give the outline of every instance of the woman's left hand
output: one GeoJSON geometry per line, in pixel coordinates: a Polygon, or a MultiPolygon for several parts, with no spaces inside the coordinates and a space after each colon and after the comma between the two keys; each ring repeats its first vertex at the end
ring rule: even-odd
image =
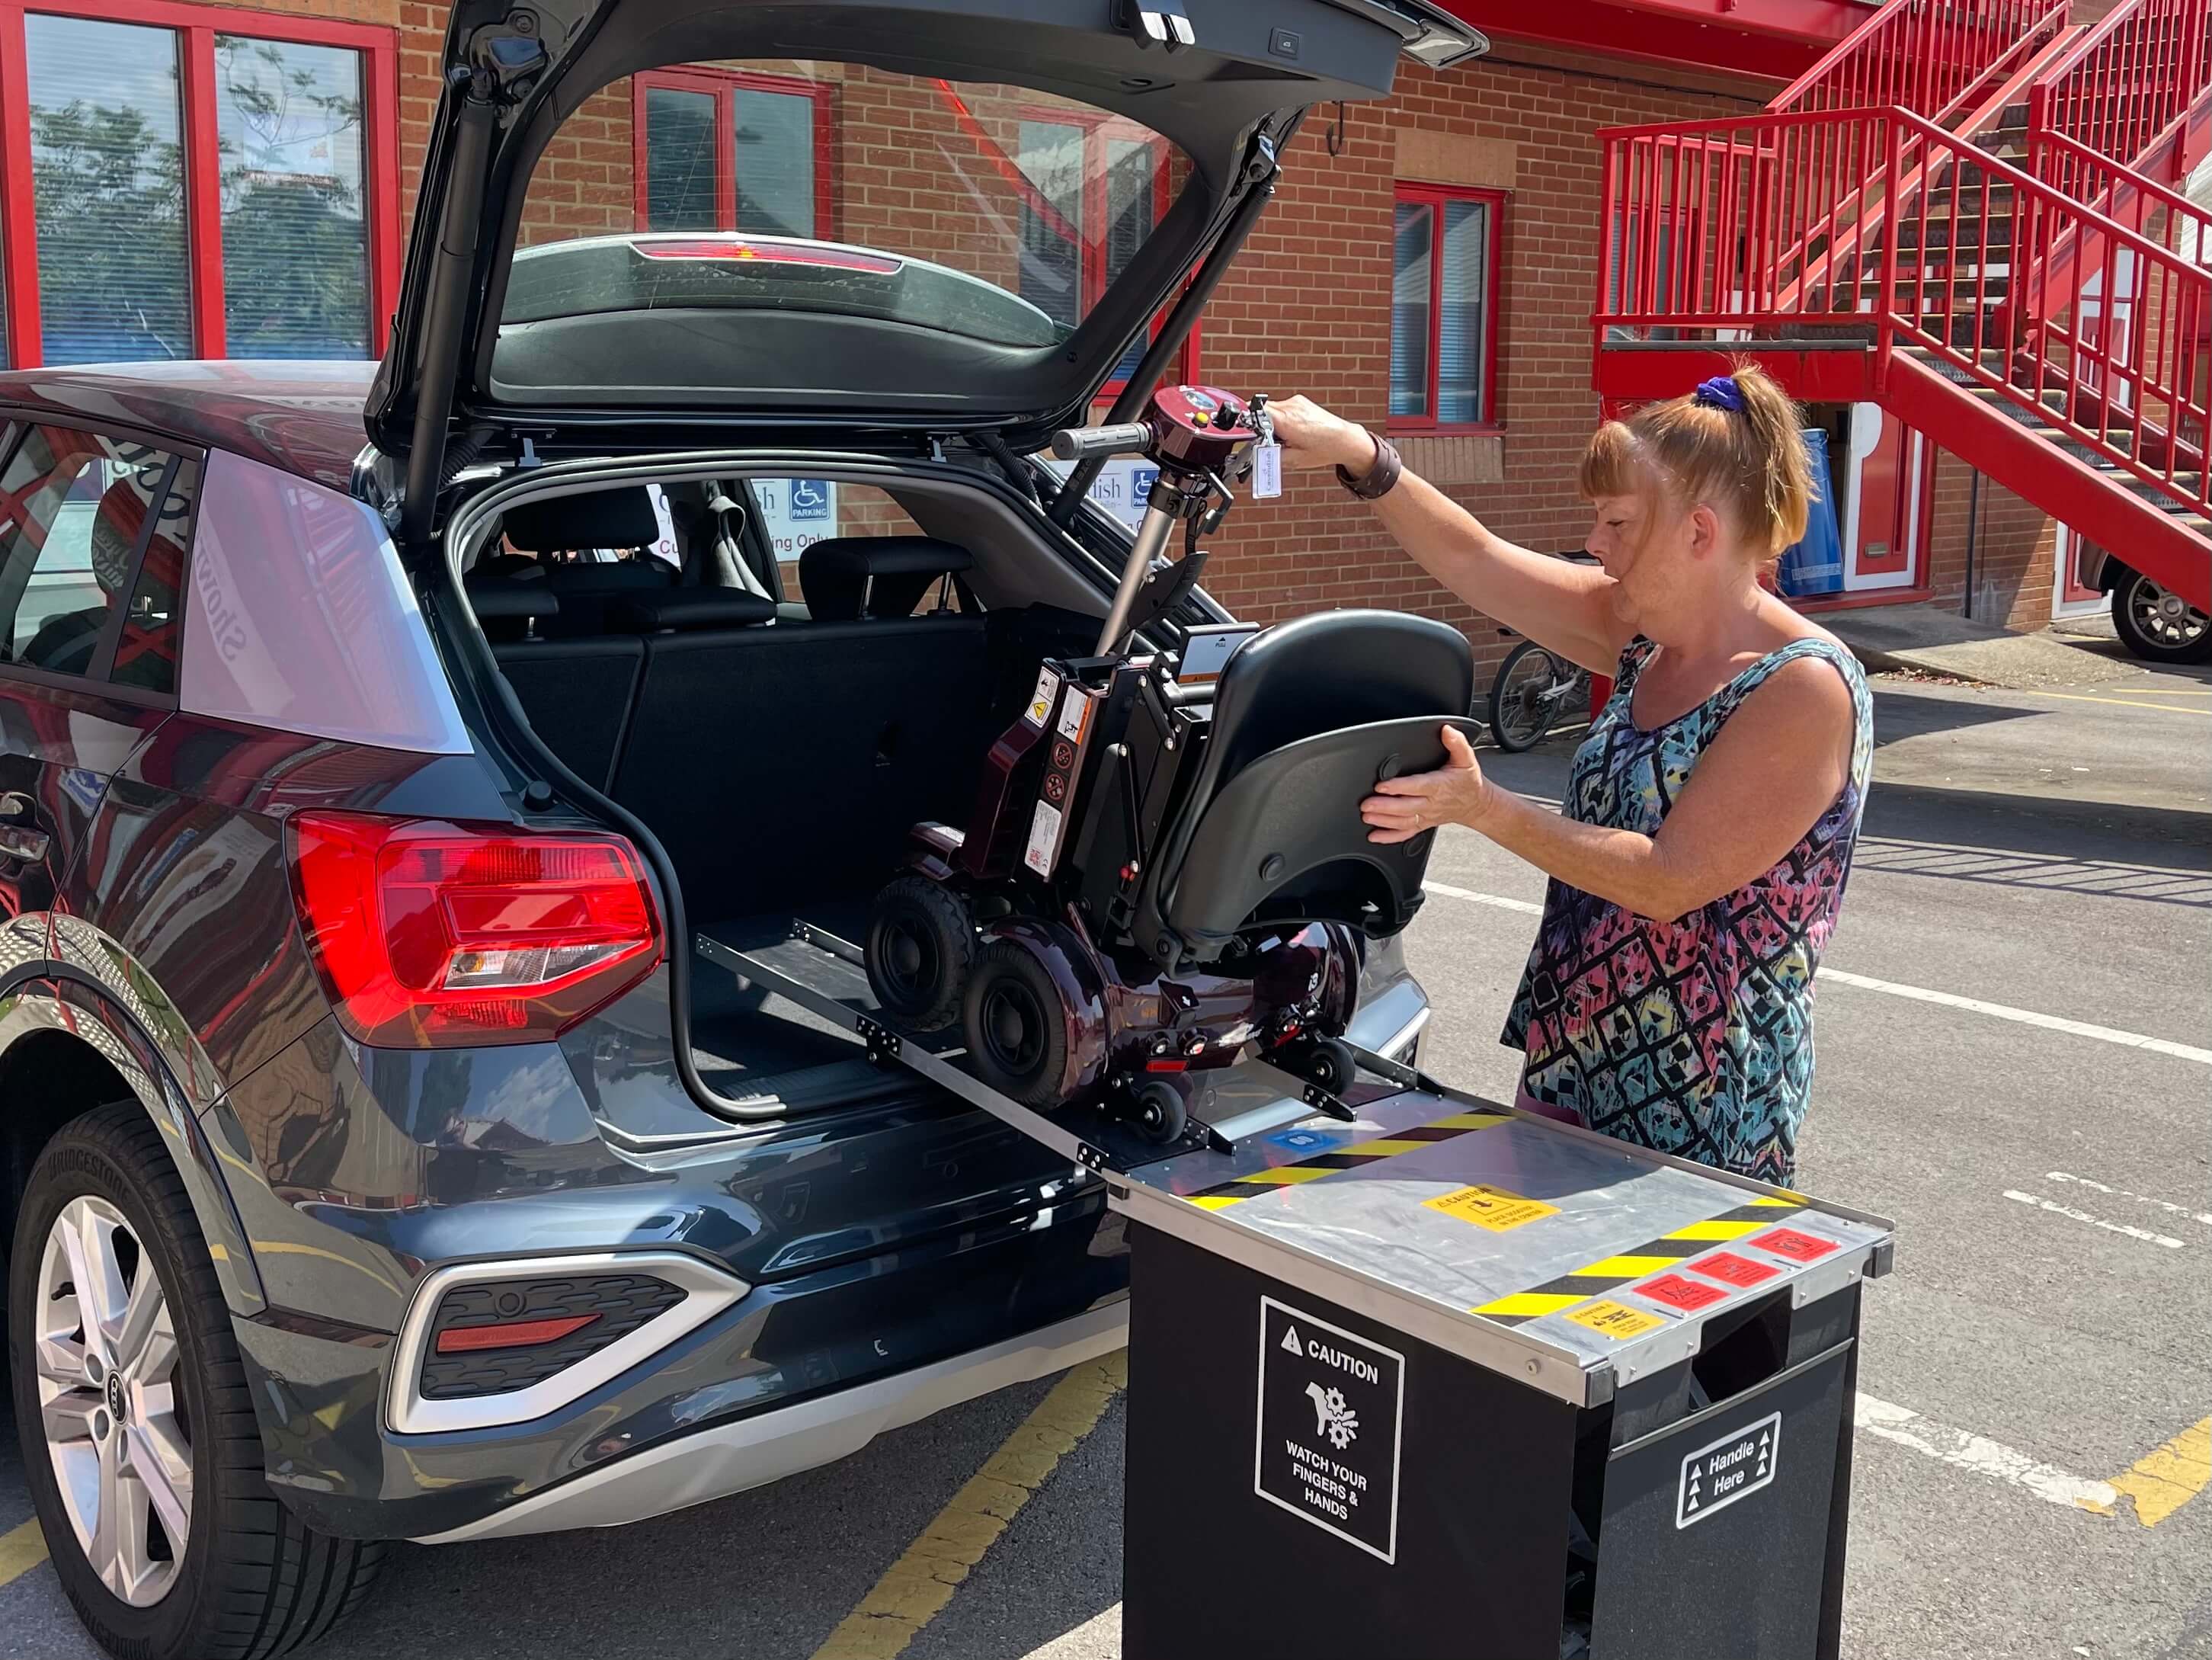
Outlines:
{"type": "Polygon", "coordinates": [[[1389,844],[1401,842],[1449,822],[1476,826],[1491,806],[1491,789],[1468,739],[1457,727],[1447,724],[1441,733],[1447,753],[1446,765],[1435,771],[1383,780],[1361,804],[1362,817],[1370,827],[1370,842],[1389,844]]]}

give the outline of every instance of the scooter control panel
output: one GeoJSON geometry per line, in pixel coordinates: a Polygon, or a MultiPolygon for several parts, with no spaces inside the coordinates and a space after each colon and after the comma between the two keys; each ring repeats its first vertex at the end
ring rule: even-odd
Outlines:
{"type": "Polygon", "coordinates": [[[1249,406],[1237,395],[1216,387],[1178,385],[1160,388],[1152,399],[1146,421],[1152,432],[1152,453],[1163,466],[1218,474],[1226,472],[1238,451],[1255,441],[1260,435],[1249,406]]]}

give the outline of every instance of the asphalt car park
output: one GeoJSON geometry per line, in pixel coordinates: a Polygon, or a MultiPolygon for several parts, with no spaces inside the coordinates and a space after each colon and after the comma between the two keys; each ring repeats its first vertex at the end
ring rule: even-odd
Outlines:
{"type": "MultiPolygon", "coordinates": [[[[2063,1655],[2172,1660],[2212,1656],[2212,1503],[2195,1495],[2207,1480],[2203,1334],[2212,1324],[2212,1167],[2204,1127],[2211,1081],[2212,672],[2019,693],[1889,677],[1875,681],[1879,751],[1864,841],[1820,996],[1819,1082],[1800,1175],[1806,1189],[1897,1221],[1897,1270],[1869,1289],[1856,1443],[1845,1652],[1862,1660],[2063,1655]]],[[[370,1602],[318,1652],[341,1660],[402,1655],[659,1657],[674,1652],[732,1659],[1108,1660],[1118,1654],[1121,1407],[1111,1360],[969,1402],[807,1475],[629,1529],[441,1548],[400,1547],[370,1602]]],[[[1446,837],[1407,950],[1435,1006],[1423,1063],[1458,1085],[1493,1096],[1510,1090],[1513,1059],[1493,1039],[1528,941],[1541,881],[1471,835],[1446,837]]],[[[0,1654],[62,1660],[94,1656],[41,1556],[11,1439],[0,1459],[0,1654]]],[[[1535,796],[1557,797],[1572,734],[1523,757],[1487,757],[1496,776],[1535,796]]],[[[1510,1528],[1511,1494],[1481,1499],[1510,1528]]]]}

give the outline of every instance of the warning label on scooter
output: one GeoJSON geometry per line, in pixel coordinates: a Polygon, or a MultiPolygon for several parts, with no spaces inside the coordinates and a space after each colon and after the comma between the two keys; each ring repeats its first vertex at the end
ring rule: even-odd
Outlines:
{"type": "Polygon", "coordinates": [[[1395,1566],[1404,1355],[1268,1297],[1261,1297],[1259,1336],[1255,1493],[1384,1561],[1395,1566]]]}
{"type": "Polygon", "coordinates": [[[1778,1467],[1783,1416],[1778,1411],[1683,1458],[1679,1485],[1676,1526],[1680,1530],[1771,1484],[1778,1467]]]}

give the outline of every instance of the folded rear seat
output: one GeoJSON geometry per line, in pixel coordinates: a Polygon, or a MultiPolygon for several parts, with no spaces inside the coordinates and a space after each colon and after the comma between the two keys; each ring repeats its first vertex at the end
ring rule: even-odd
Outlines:
{"type": "MultiPolygon", "coordinates": [[[[635,717],[618,761],[612,794],[652,826],[676,863],[691,916],[706,922],[791,909],[807,900],[870,891],[896,870],[912,824],[925,818],[964,819],[990,738],[993,680],[982,617],[975,611],[906,616],[933,585],[973,562],[965,550],[919,538],[866,538],[814,544],[802,557],[802,583],[813,620],[693,629],[678,608],[653,612],[671,628],[645,635],[646,669],[635,717]]],[[[715,598],[774,610],[766,601],[714,590],[715,598]]],[[[642,619],[653,608],[633,605],[621,614],[642,619]]]]}

